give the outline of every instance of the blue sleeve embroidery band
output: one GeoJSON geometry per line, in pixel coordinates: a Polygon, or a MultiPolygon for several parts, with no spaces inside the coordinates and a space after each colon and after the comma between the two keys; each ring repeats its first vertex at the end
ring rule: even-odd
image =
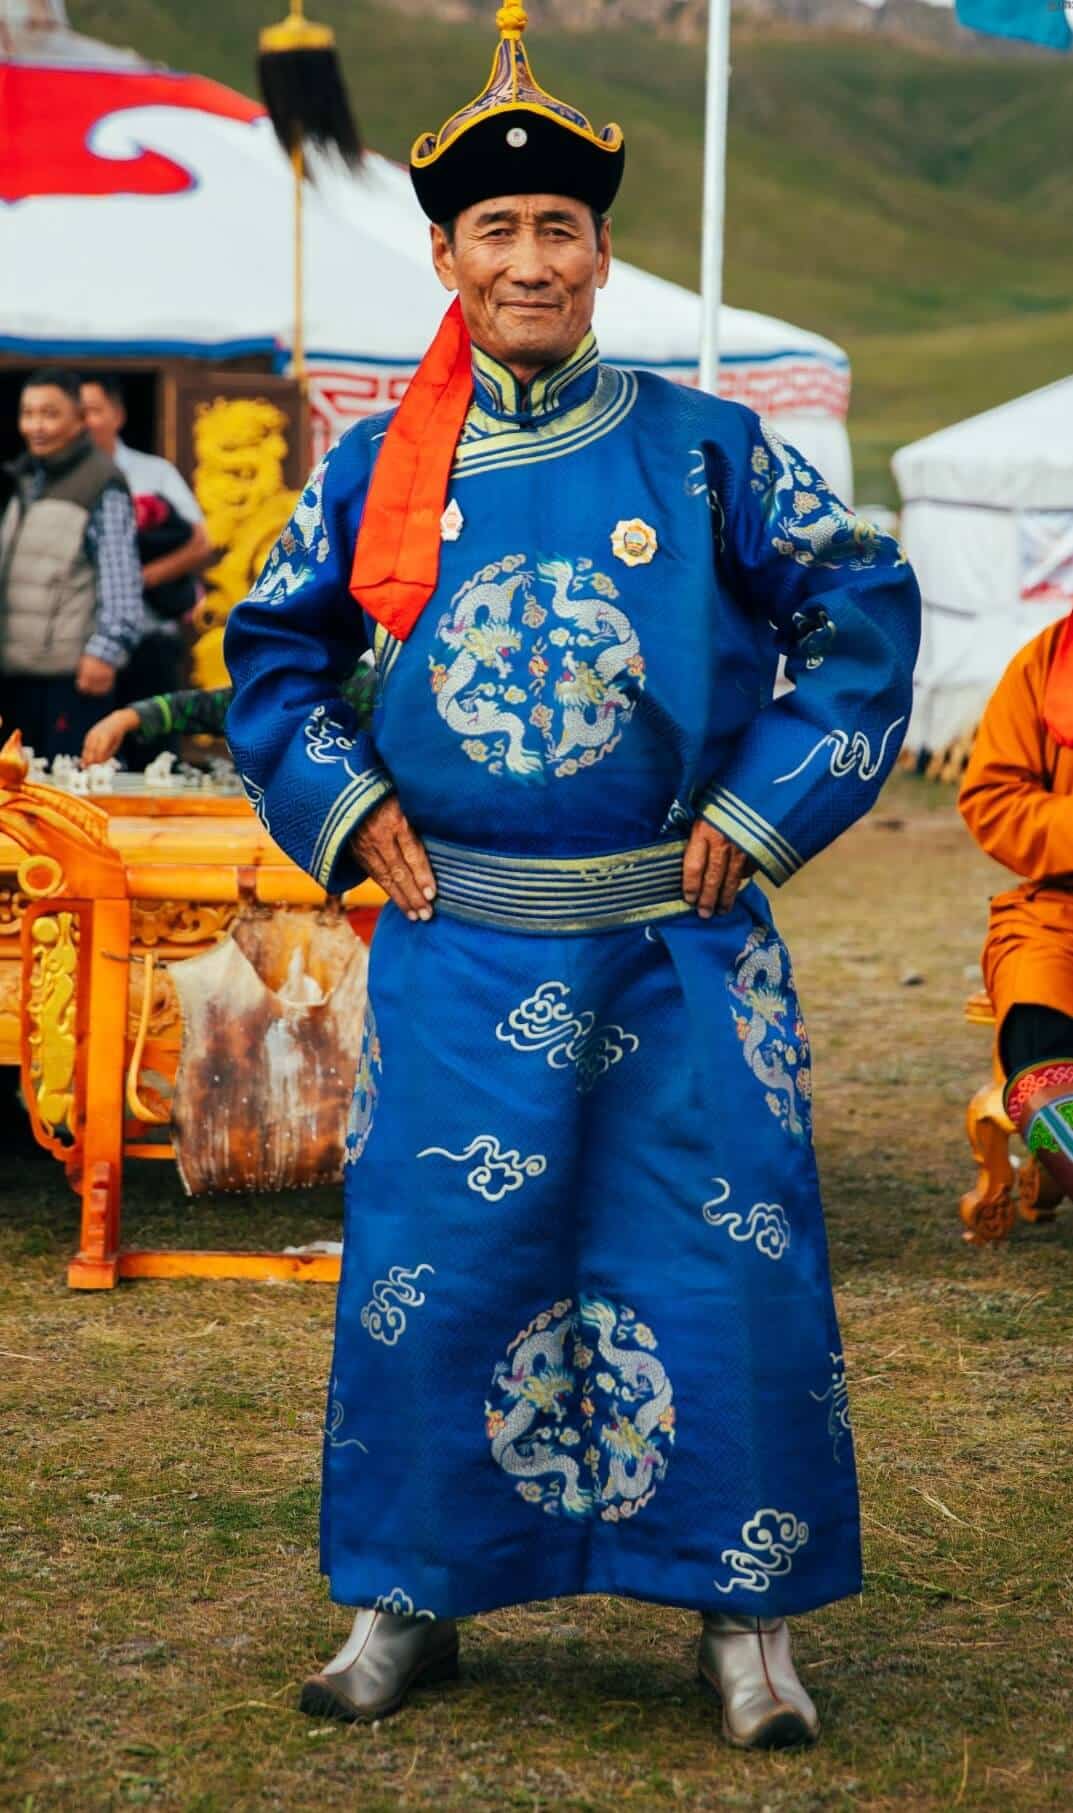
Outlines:
{"type": "Polygon", "coordinates": [[[333,891],[331,885],[339,860],[351,838],[374,808],[394,790],[390,777],[381,766],[374,766],[356,776],[335,798],[315,842],[311,860],[311,870],[317,882],[329,892],[333,891]]]}
{"type": "Polygon", "coordinates": [[[714,786],[701,795],[700,816],[754,859],[763,873],[776,885],[782,886],[802,867],[803,859],[786,839],[769,823],[735,794],[722,787],[714,786]]]}

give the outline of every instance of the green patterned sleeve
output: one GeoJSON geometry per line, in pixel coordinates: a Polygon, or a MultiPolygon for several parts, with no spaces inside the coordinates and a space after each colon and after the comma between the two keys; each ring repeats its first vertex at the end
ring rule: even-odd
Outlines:
{"type": "MultiPolygon", "coordinates": [[[[174,734],[222,736],[233,691],[230,686],[213,689],[193,689],[155,696],[135,702],[131,707],[139,717],[138,739],[144,743],[160,741],[174,734]]],[[[359,723],[364,727],[371,721],[375,701],[376,673],[372,665],[360,661],[349,681],[342,688],[343,695],[355,710],[359,723]]]]}
{"type": "Polygon", "coordinates": [[[139,717],[139,741],[150,743],[161,740],[173,734],[223,735],[227,711],[232,695],[230,686],[213,689],[194,689],[159,695],[133,703],[132,708],[139,717]]]}

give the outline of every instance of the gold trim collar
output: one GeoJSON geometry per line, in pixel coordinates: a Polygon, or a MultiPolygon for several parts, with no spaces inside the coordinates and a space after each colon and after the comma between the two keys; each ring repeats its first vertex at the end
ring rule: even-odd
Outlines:
{"type": "Polygon", "coordinates": [[[572,355],[565,361],[540,373],[526,387],[505,365],[477,346],[473,346],[473,373],[476,408],[485,416],[511,424],[529,424],[548,419],[574,409],[591,399],[596,389],[600,355],[591,329],[572,355]]]}

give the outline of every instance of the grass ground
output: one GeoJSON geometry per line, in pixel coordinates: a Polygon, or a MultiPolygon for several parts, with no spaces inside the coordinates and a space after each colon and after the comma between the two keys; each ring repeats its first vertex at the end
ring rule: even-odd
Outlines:
{"type": "MultiPolygon", "coordinates": [[[[799,1621],[798,1656],[827,1728],[816,1752],[750,1759],[723,1749],[693,1677],[690,1617],[612,1600],[572,1601],[499,1613],[466,1627],[464,1679],[372,1731],[313,1725],[294,1710],[298,1680],[342,1636],[348,1617],[326,1602],[315,1559],[319,1439],[333,1305],[328,1289],[196,1284],[130,1284],[109,1295],[69,1295],[62,1271],[74,1230],[72,1200],[50,1166],[7,1164],[0,1176],[0,1467],[4,1596],[0,1619],[0,1806],[28,1813],[105,1813],[140,1806],[185,1813],[414,1809],[750,1809],[754,1813],[911,1813],[950,1808],[1029,1812],[1073,1806],[1073,1438],[1069,1384],[1073,1359],[1073,1211],[1051,1227],[1023,1228],[1000,1250],[968,1250],[959,1239],[955,1204],[971,1173],[961,1126],[967,1096],[987,1074],[987,1034],[961,1022],[996,870],[968,844],[944,791],[899,778],[872,819],[809,869],[779,901],[816,1047],[820,1154],[859,1448],[868,1584],[865,1596],[799,1621]]],[[[336,1219],[331,1197],[187,1205],[157,1169],[129,1191],[129,1239],[260,1245],[330,1233],[336,1219]]]]}
{"type": "MultiPolygon", "coordinates": [[[[734,21],[727,196],[726,287],[727,300],[832,336],[849,351],[856,379],[850,422],[860,501],[896,501],[889,456],[902,443],[1069,373],[1073,346],[1073,197],[1068,180],[1073,112],[1073,62],[1059,57],[951,56],[859,34],[844,36],[734,21]]],[[[703,50],[631,31],[571,34],[541,29],[532,36],[539,79],[584,106],[599,122],[618,117],[630,134],[628,173],[614,217],[621,255],[686,285],[698,283],[704,76],[703,50]]],[[[317,0],[316,14],[334,23],[353,95],[371,144],[402,159],[419,131],[437,126],[485,77],[494,7],[489,0],[486,25],[450,26],[371,0],[317,0]]],[[[257,29],[281,11],[279,0],[182,0],[71,0],[70,15],[77,28],[251,91],[257,29]]]]}

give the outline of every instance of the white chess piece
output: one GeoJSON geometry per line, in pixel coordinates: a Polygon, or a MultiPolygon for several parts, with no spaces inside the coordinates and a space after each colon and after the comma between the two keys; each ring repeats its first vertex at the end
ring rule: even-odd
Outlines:
{"type": "Polygon", "coordinates": [[[177,766],[175,757],[170,751],[163,751],[148,763],[144,772],[147,787],[154,791],[174,791],[182,787],[182,778],[176,771],[177,766]]]}
{"type": "Polygon", "coordinates": [[[119,772],[119,762],[113,757],[103,762],[90,765],[86,771],[88,778],[88,789],[90,793],[106,793],[114,791],[116,777],[119,772]]]}

